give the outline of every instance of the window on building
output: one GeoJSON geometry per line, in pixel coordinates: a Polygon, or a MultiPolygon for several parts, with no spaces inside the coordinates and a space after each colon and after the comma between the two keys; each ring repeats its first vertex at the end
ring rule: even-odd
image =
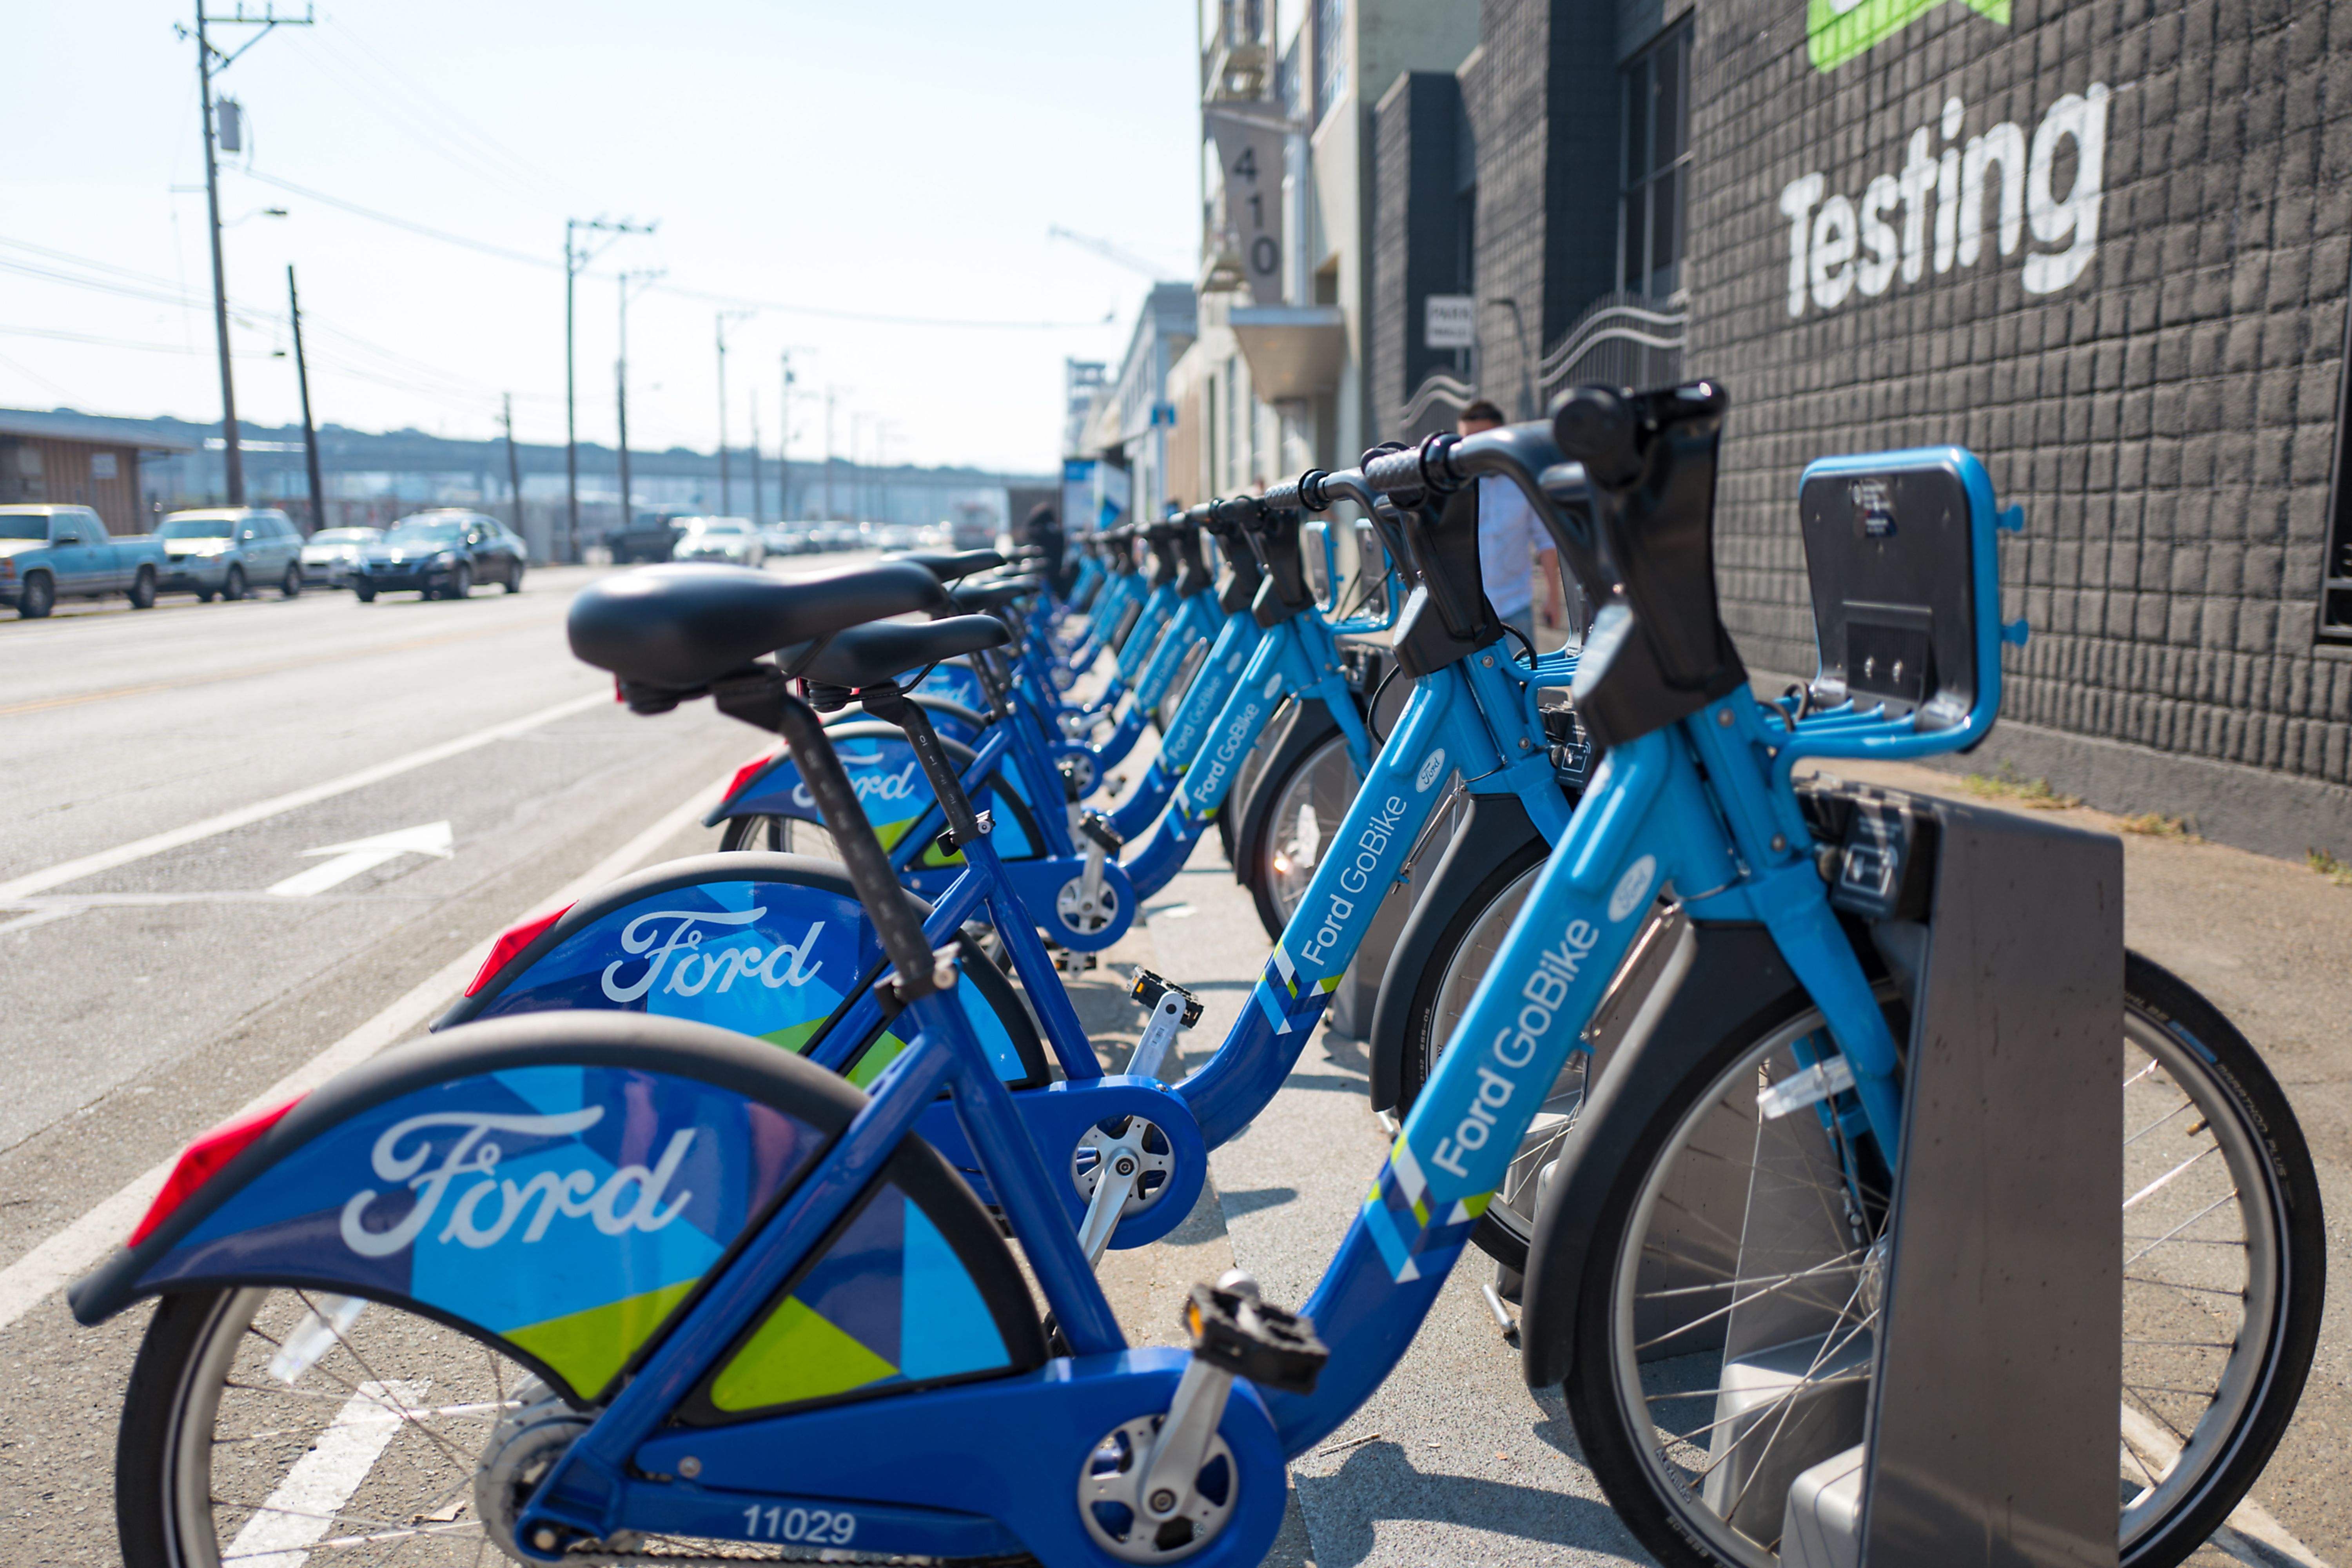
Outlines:
{"type": "Polygon", "coordinates": [[[1685,215],[1690,156],[1688,88],[1692,29],[1686,20],[1624,67],[1621,74],[1622,113],[1619,289],[1666,300],[1682,287],[1682,264],[1686,244],[1685,215]]]}
{"type": "Polygon", "coordinates": [[[1311,0],[1311,16],[1314,92],[1313,120],[1318,124],[1348,90],[1347,66],[1345,47],[1346,0],[1311,0]]]}

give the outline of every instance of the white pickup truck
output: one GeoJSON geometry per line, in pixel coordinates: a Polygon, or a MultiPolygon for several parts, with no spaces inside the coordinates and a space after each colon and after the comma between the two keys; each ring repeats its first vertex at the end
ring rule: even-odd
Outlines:
{"type": "Polygon", "coordinates": [[[84,506],[34,503],[0,506],[0,605],[13,605],[21,619],[47,617],[59,596],[96,597],[116,593],[126,594],[133,609],[150,608],[168,564],[163,544],[150,534],[113,539],[96,511],[84,506]]]}

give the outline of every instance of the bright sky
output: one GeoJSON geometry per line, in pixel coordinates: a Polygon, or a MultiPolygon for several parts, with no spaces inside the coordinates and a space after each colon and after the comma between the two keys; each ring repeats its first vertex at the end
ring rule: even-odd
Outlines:
{"type": "MultiPolygon", "coordinates": [[[[272,425],[299,416],[284,318],[287,264],[298,267],[317,418],[354,427],[488,437],[509,389],[522,440],[563,438],[563,227],[566,217],[660,220],[656,236],[615,240],[578,282],[579,435],[612,442],[618,270],[667,269],[629,310],[632,446],[712,447],[719,433],[714,315],[725,299],[766,306],[727,325],[730,439],[742,443],[756,393],[763,447],[773,451],[783,351],[795,350],[794,456],[823,450],[824,388],[835,385],[834,449],[896,459],[1042,469],[1058,458],[1063,357],[1118,358],[1150,279],[1047,234],[1053,225],[1104,238],[1178,278],[1190,272],[1198,236],[1194,23],[1179,0],[1024,0],[1012,6],[923,0],[894,6],[751,1],[323,0],[315,27],[276,29],[217,80],[250,116],[248,155],[223,160],[223,213],[240,416],[272,425]],[[487,254],[337,207],[326,196],[538,262],[487,254]],[[1010,329],[847,320],[861,314],[940,322],[1047,323],[1010,329]]],[[[0,405],[218,418],[194,41],[174,36],[193,6],[112,0],[16,11],[8,27],[12,72],[10,121],[21,133],[0,213],[0,405]]],[[[226,26],[215,41],[232,52],[257,29],[226,26]]]]}

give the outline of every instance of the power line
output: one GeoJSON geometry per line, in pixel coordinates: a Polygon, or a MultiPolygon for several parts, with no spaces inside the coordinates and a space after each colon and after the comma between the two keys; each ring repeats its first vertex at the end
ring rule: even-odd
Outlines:
{"type": "Polygon", "coordinates": [[[560,269],[557,264],[542,258],[507,248],[391,215],[248,167],[241,171],[247,176],[287,191],[383,224],[446,243],[471,249],[499,258],[547,270],[560,269]]]}

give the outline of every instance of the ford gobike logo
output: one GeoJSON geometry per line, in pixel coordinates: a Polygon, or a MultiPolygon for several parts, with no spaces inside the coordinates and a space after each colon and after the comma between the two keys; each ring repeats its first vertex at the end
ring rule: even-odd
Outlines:
{"type": "Polygon", "coordinates": [[[816,976],[823,962],[806,963],[826,922],[814,921],[799,943],[779,942],[770,948],[758,941],[735,942],[732,932],[704,947],[703,924],[740,927],[761,921],[768,911],[762,907],[742,911],[670,910],[651,910],[630,921],[620,931],[620,945],[629,955],[651,953],[643,974],[625,984],[619,977],[634,962],[625,957],[607,965],[600,975],[604,995],[624,1005],[646,997],[667,972],[666,993],[692,996],[709,989],[723,994],[739,982],[756,982],[771,990],[799,986],[816,976]]]}
{"type": "Polygon", "coordinates": [[[372,1232],[363,1222],[383,1194],[373,1186],[354,1193],[341,1209],[339,1236],[351,1251],[372,1259],[388,1257],[411,1247],[436,1219],[451,1190],[461,1185],[437,1238],[479,1251],[498,1244],[519,1226],[524,1245],[542,1241],[557,1219],[588,1219],[604,1236],[658,1232],[678,1218],[693,1194],[683,1191],[665,1205],[665,1194],[697,1133],[691,1127],[673,1133],[656,1165],[625,1164],[601,1179],[586,1167],[565,1173],[541,1170],[521,1184],[497,1175],[502,1150],[488,1135],[498,1131],[532,1139],[574,1136],[601,1121],[606,1108],[595,1106],[567,1113],[535,1115],[453,1111],[424,1113],[398,1121],[379,1136],[372,1151],[371,1166],[377,1180],[413,1190],[416,1197],[405,1216],[387,1229],[372,1232]],[[427,1170],[436,1128],[459,1131],[437,1164],[427,1170]]]}
{"type": "MultiPolygon", "coordinates": [[[[908,800],[915,795],[916,782],[920,771],[919,762],[910,762],[896,773],[869,773],[855,775],[852,779],[853,791],[861,806],[869,801],[894,803],[908,800]]],[[[796,805],[814,811],[817,803],[804,780],[795,784],[792,797],[796,805]]],[[[878,756],[868,763],[879,763],[878,756]]]]}

